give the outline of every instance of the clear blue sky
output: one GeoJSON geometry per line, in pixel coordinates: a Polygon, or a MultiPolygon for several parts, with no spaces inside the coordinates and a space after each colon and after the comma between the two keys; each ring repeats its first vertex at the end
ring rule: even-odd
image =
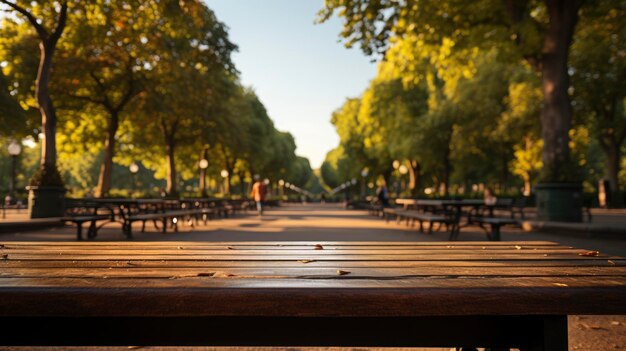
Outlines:
{"type": "Polygon", "coordinates": [[[294,134],[297,145],[297,154],[309,158],[314,169],[320,166],[327,152],[338,144],[338,137],[330,121],[331,113],[342,105],[345,98],[360,95],[375,74],[375,64],[358,49],[347,49],[338,41],[342,23],[336,18],[323,24],[314,24],[317,11],[323,6],[323,0],[204,0],[220,20],[228,26],[231,40],[239,46],[239,52],[234,55],[234,61],[241,74],[243,85],[252,86],[266,107],[277,128],[294,134]]]}

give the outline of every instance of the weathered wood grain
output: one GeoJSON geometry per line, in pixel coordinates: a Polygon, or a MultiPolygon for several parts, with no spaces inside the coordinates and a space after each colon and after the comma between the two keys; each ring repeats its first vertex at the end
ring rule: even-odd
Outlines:
{"type": "Polygon", "coordinates": [[[585,255],[588,251],[545,242],[400,243],[372,242],[248,242],[244,243],[136,242],[109,243],[45,242],[0,242],[0,316],[89,316],[93,317],[214,316],[415,316],[483,315],[626,314],[626,259],[597,253],[585,255]]]}

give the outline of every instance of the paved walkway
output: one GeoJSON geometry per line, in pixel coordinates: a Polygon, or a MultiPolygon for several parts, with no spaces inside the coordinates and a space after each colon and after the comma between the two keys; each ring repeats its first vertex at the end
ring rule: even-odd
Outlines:
{"type": "MultiPolygon", "coordinates": [[[[252,212],[245,215],[238,215],[233,218],[210,221],[207,225],[194,228],[182,227],[180,232],[163,234],[157,231],[149,223],[147,232],[141,234],[139,226],[135,227],[134,241],[262,241],[269,240],[308,241],[447,241],[447,233],[437,232],[431,234],[421,233],[396,222],[386,223],[381,219],[368,216],[365,211],[346,210],[335,204],[309,204],[305,205],[290,205],[270,210],[260,218],[252,212]]],[[[626,350],[626,316],[571,316],[569,322],[570,350],[626,350]]],[[[505,228],[502,234],[503,240],[517,241],[522,240],[546,240],[591,250],[596,250],[613,255],[626,256],[626,240],[590,238],[575,236],[527,232],[514,228],[505,228]]],[[[75,226],[67,226],[38,230],[32,230],[0,234],[0,241],[43,240],[58,241],[75,240],[75,226]]],[[[125,241],[120,224],[111,224],[103,227],[95,241],[125,241]]],[[[459,240],[485,241],[485,233],[478,227],[463,228],[459,240]]],[[[216,350],[213,348],[144,348],[152,350],[216,350]]],[[[93,350],[125,350],[128,348],[97,348],[93,350]]],[[[64,350],[68,348],[38,348],[36,350],[64,350]]],[[[33,348],[11,348],[10,350],[29,350],[33,348]]],[[[351,349],[330,349],[325,348],[316,350],[353,350],[351,349]]],[[[293,348],[279,348],[274,350],[298,350],[293,348]]],[[[245,350],[262,350],[258,348],[246,348],[245,350]]],[[[69,348],[75,350],[85,348],[69,348]]]]}

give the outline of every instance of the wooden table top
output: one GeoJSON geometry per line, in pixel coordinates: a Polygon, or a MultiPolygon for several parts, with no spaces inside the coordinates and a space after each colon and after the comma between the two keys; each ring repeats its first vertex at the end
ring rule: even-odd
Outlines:
{"type": "Polygon", "coordinates": [[[0,316],[347,316],[511,315],[562,314],[626,314],[626,259],[545,242],[215,242],[0,242],[0,316]]]}

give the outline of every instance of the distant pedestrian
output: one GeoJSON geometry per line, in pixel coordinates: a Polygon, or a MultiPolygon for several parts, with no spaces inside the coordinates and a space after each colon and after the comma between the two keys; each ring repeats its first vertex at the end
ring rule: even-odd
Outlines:
{"type": "Polygon", "coordinates": [[[488,187],[486,187],[484,191],[484,199],[485,205],[490,206],[491,206],[495,205],[497,201],[497,197],[496,197],[494,192],[492,188],[488,187]]]}
{"type": "Polygon", "coordinates": [[[267,190],[266,186],[263,181],[261,181],[259,175],[255,175],[254,178],[255,182],[252,188],[251,197],[255,200],[259,216],[263,214],[263,203],[267,194],[267,190]]]}
{"type": "Polygon", "coordinates": [[[377,190],[376,194],[377,194],[378,201],[385,207],[389,206],[389,203],[388,190],[385,184],[383,183],[377,190]]]}

